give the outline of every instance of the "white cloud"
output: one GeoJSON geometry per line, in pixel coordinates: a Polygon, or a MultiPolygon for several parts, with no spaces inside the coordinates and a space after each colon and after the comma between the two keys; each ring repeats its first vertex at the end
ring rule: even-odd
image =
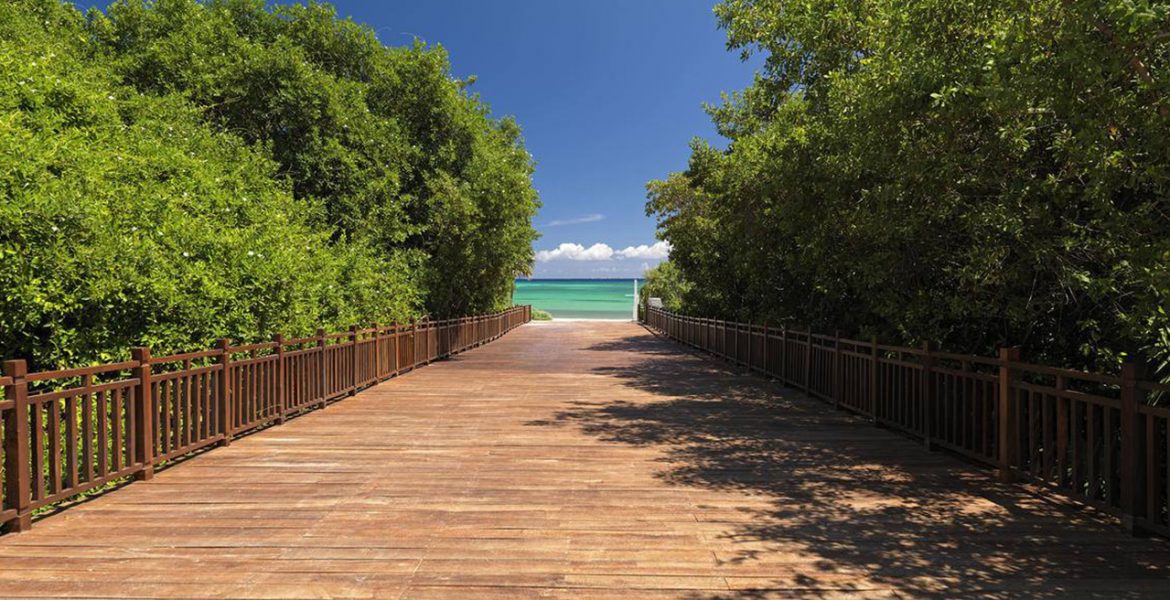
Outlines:
{"type": "Polygon", "coordinates": [[[669,242],[663,241],[659,241],[652,245],[648,245],[630,246],[615,253],[620,258],[647,259],[664,259],[668,258],[671,248],[669,242]]]}
{"type": "Polygon", "coordinates": [[[582,261],[601,261],[629,259],[660,260],[668,257],[671,248],[669,242],[661,241],[651,245],[629,246],[621,250],[614,251],[609,245],[602,243],[596,243],[588,247],[574,243],[562,243],[557,248],[550,250],[541,250],[536,253],[536,260],[542,262],[565,260],[582,261]]]}
{"type": "Polygon", "coordinates": [[[603,243],[597,243],[587,248],[580,244],[570,243],[563,243],[553,250],[543,250],[536,253],[536,260],[543,262],[559,260],[592,261],[599,261],[610,260],[614,254],[613,248],[603,243]]]}
{"type": "Polygon", "coordinates": [[[605,219],[605,215],[594,213],[571,218],[554,220],[546,224],[545,227],[553,227],[571,225],[590,223],[597,222],[605,219]]]}

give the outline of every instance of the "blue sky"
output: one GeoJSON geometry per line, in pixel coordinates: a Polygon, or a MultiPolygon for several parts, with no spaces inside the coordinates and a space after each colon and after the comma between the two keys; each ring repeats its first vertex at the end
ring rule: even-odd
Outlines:
{"type": "Polygon", "coordinates": [[[534,222],[543,235],[537,242],[537,277],[624,277],[640,275],[645,265],[657,263],[653,220],[644,215],[645,182],[685,169],[691,137],[701,136],[721,144],[701,103],[719,101],[721,92],[746,88],[756,65],[741,63],[737,52],[728,52],[712,11],[714,0],[413,0],[409,1],[334,1],[339,13],[372,26],[385,45],[407,45],[416,37],[448,48],[456,77],[478,76],[474,88],[498,115],[514,115],[523,129],[527,148],[537,161],[535,184],[545,205],[534,222]]]}

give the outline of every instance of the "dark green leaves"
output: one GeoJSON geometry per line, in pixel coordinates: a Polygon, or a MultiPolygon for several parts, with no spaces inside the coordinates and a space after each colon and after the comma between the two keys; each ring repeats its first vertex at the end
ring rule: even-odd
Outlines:
{"type": "Polygon", "coordinates": [[[41,366],[112,358],[135,344],[151,344],[159,352],[199,347],[222,335],[240,340],[266,339],[277,330],[294,336],[322,326],[338,329],[357,323],[482,311],[509,304],[513,276],[529,269],[534,232],[529,222],[538,205],[531,183],[532,165],[512,121],[497,121],[452,77],[442,48],[385,48],[368,28],[338,18],[327,4],[270,9],[253,0],[120,2],[87,18],[55,0],[20,0],[0,4],[0,300],[0,355],[31,357],[41,366]]]}
{"type": "Polygon", "coordinates": [[[1109,368],[1125,357],[1164,365],[1170,353],[1164,312],[1170,275],[1165,257],[1170,250],[1170,116],[1164,103],[1170,92],[1170,36],[1166,36],[1166,8],[1158,2],[1024,1],[831,2],[824,0],[728,0],[715,9],[732,47],[767,54],[766,68],[754,84],[711,113],[720,131],[733,140],[727,152],[697,145],[687,173],[651,185],[649,210],[660,218],[661,235],[673,244],[672,260],[693,288],[684,295],[687,310],[746,320],[763,319],[912,342],[930,339],[957,350],[991,352],[998,343],[1023,344],[1028,355],[1071,365],[1109,368]]]}

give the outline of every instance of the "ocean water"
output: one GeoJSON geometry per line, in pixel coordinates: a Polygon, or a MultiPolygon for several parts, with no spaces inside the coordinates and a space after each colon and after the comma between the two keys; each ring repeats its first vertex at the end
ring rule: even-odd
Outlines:
{"type": "Polygon", "coordinates": [[[538,280],[517,280],[513,300],[516,305],[530,304],[534,307],[551,313],[554,318],[593,319],[632,319],[634,302],[634,279],[542,279],[538,280]]]}

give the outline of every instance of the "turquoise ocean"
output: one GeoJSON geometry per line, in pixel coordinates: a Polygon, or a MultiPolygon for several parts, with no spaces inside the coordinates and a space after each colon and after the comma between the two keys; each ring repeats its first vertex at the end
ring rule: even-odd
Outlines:
{"type": "MultiPolygon", "coordinates": [[[[634,279],[549,279],[527,280],[517,280],[513,300],[516,305],[530,304],[535,308],[544,310],[552,314],[554,318],[591,319],[632,319],[634,302],[634,279]]],[[[639,288],[644,281],[638,280],[639,288]]]]}

